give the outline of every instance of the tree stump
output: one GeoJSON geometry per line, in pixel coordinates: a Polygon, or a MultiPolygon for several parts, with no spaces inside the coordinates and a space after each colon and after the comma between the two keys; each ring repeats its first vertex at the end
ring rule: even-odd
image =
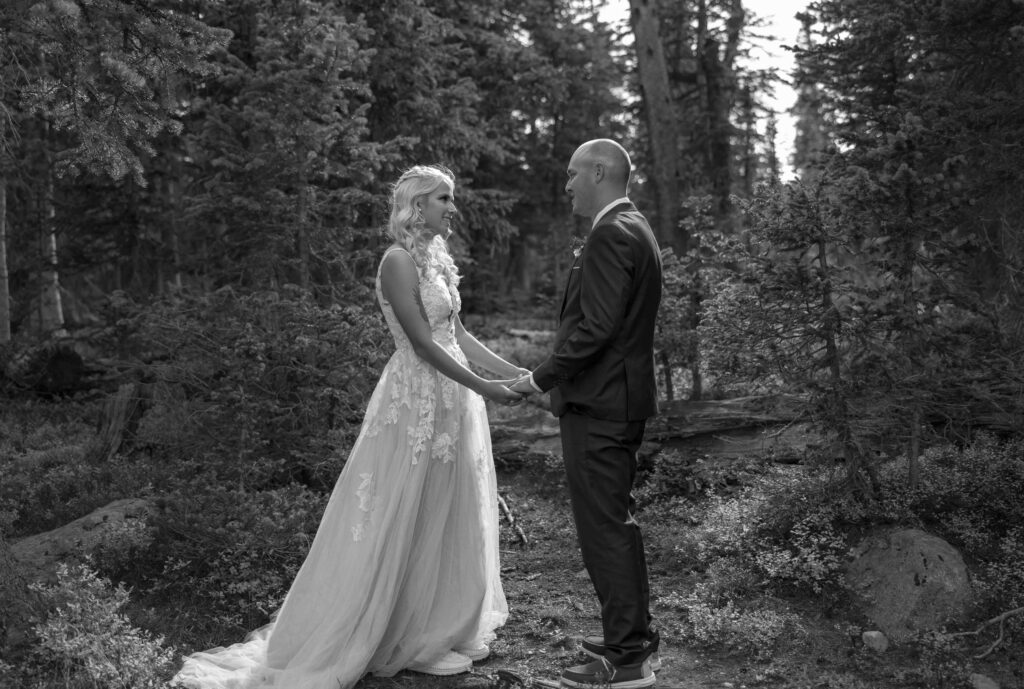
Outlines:
{"type": "Polygon", "coordinates": [[[90,443],[85,453],[85,459],[87,463],[99,464],[110,460],[121,448],[125,444],[126,436],[129,440],[134,435],[142,416],[150,404],[151,394],[148,386],[132,382],[121,384],[115,394],[106,401],[98,423],[97,435],[90,443]]]}

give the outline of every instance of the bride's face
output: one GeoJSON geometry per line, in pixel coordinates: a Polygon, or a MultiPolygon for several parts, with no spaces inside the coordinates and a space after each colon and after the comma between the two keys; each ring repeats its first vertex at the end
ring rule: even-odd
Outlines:
{"type": "Polygon", "coordinates": [[[444,180],[439,187],[418,202],[418,206],[424,220],[426,233],[432,236],[450,234],[452,219],[457,212],[454,202],[454,193],[451,185],[444,180]]]}

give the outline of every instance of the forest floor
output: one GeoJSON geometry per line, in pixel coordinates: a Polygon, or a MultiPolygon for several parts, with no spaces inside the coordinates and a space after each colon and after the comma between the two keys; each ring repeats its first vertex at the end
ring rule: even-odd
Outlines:
{"type": "MultiPolygon", "coordinates": [[[[475,664],[472,673],[443,678],[405,672],[391,678],[365,678],[356,689],[419,687],[430,689],[516,689],[556,687],[561,669],[590,660],[578,650],[582,636],[601,633],[597,601],[579,554],[553,421],[538,421],[537,410],[523,409],[537,425],[530,441],[509,435],[502,419],[491,419],[497,430],[495,448],[499,491],[515,521],[512,526],[503,518],[501,539],[502,579],[510,616],[491,646],[491,657],[475,664]]],[[[945,680],[921,682],[921,662],[942,662],[921,657],[920,648],[896,646],[881,654],[868,650],[860,641],[860,629],[849,623],[843,610],[824,610],[823,602],[805,595],[781,602],[800,618],[799,630],[775,643],[764,659],[726,649],[693,647],[681,639],[684,614],[674,602],[691,590],[701,575],[681,566],[675,548],[687,524],[646,513],[641,504],[638,519],[643,529],[650,572],[652,612],[661,634],[662,669],[657,673],[657,686],[662,689],[749,689],[889,689],[966,687],[962,680],[945,680]]],[[[1019,646],[1015,650],[970,669],[999,680],[1001,689],[1024,689],[1017,685],[1024,652],[1019,646]]]]}

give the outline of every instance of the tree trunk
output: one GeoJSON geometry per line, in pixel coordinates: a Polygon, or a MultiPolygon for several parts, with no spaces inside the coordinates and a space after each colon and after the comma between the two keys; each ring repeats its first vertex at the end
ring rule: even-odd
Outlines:
{"type": "Polygon", "coordinates": [[[744,198],[751,198],[754,192],[758,171],[756,144],[757,137],[756,126],[757,119],[754,111],[752,94],[749,86],[744,86],[741,101],[743,134],[742,157],[742,190],[744,198]]]}
{"type": "Polygon", "coordinates": [[[310,249],[307,222],[308,224],[310,188],[307,177],[306,163],[304,161],[299,169],[297,209],[297,233],[296,240],[299,259],[299,281],[304,292],[310,288],[310,249]]]}
{"type": "Polygon", "coordinates": [[[633,33],[644,106],[650,137],[650,151],[652,162],[652,181],[657,202],[656,229],[659,241],[665,246],[672,246],[679,255],[685,255],[689,242],[688,233],[678,226],[680,199],[679,128],[671,93],[667,66],[660,31],[659,21],[651,0],[630,0],[630,22],[633,33]]]}
{"type": "Polygon", "coordinates": [[[920,481],[920,464],[919,460],[921,440],[921,413],[920,406],[915,402],[911,417],[910,444],[908,462],[908,486],[911,490],[915,490],[918,486],[920,481]]]}
{"type": "Polygon", "coordinates": [[[172,169],[173,173],[168,180],[168,194],[172,210],[169,221],[170,245],[173,263],[173,285],[176,291],[180,292],[183,287],[181,268],[182,262],[180,242],[180,217],[182,208],[180,186],[179,181],[182,177],[179,155],[175,154],[172,163],[172,169]]]}
{"type": "Polygon", "coordinates": [[[671,403],[675,398],[674,386],[672,378],[672,369],[671,362],[665,351],[658,352],[658,358],[662,367],[666,397],[671,403]]]}
{"type": "Polygon", "coordinates": [[[726,40],[722,44],[708,34],[707,26],[708,10],[705,0],[701,0],[699,7],[698,55],[700,68],[699,77],[704,89],[706,128],[706,146],[704,154],[705,173],[710,183],[714,207],[715,225],[720,231],[731,233],[733,224],[731,196],[732,186],[732,149],[731,145],[732,127],[730,113],[735,97],[736,85],[733,67],[737,54],[741,31],[744,24],[744,13],[741,2],[733,0],[726,26],[726,40]]]}
{"type": "MultiPolygon", "coordinates": [[[[48,160],[43,198],[44,218],[41,238],[41,263],[43,267],[40,273],[40,282],[41,290],[39,306],[39,325],[42,333],[61,333],[65,325],[59,281],[56,224],[56,215],[54,195],[53,169],[48,160]]],[[[44,141],[49,139],[45,136],[44,141]]]]}
{"type": "Polygon", "coordinates": [[[110,461],[126,442],[132,440],[141,417],[149,406],[151,398],[150,389],[144,385],[133,383],[125,383],[120,385],[115,395],[106,400],[97,427],[97,434],[88,444],[85,453],[85,461],[90,464],[100,464],[110,461]]]}
{"type": "Polygon", "coordinates": [[[5,174],[0,173],[0,344],[10,343],[11,337],[11,322],[9,288],[9,279],[7,259],[7,179],[5,174]]]}
{"type": "Polygon", "coordinates": [[[836,433],[843,452],[848,489],[859,497],[874,498],[874,489],[868,480],[868,473],[862,452],[857,448],[851,423],[848,397],[843,388],[842,365],[839,347],[840,335],[839,315],[832,298],[830,272],[830,267],[827,260],[827,247],[824,239],[819,239],[817,245],[822,281],[821,293],[822,325],[821,333],[825,344],[826,362],[829,372],[829,405],[827,425],[836,433]]]}

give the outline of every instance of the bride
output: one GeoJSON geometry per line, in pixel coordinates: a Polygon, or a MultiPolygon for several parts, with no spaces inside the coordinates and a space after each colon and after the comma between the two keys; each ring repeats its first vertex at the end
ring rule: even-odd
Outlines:
{"type": "Polygon", "coordinates": [[[526,371],[500,358],[466,331],[460,319],[459,275],[445,243],[454,213],[454,176],[446,168],[418,165],[405,172],[393,187],[388,231],[394,242],[382,256],[375,291],[396,347],[370,399],[360,434],[338,479],[309,552],[282,605],[269,625],[251,633],[244,642],[190,655],[171,684],[192,689],[347,689],[367,673],[388,677],[405,668],[438,676],[468,671],[473,661],[488,656],[488,643],[507,617],[507,606],[499,578],[497,492],[484,399],[511,404],[522,399],[506,385],[526,371]],[[468,367],[469,361],[503,379],[486,381],[468,367]]]}

